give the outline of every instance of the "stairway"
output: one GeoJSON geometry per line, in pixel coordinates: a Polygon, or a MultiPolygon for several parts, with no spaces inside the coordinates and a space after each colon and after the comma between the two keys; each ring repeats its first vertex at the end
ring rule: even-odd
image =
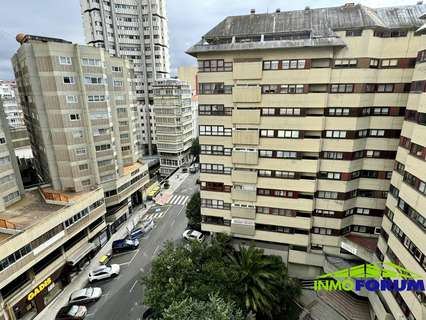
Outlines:
{"type": "Polygon", "coordinates": [[[319,298],[331,307],[342,316],[345,320],[369,320],[370,318],[369,305],[368,301],[361,300],[356,298],[352,296],[348,293],[341,291],[323,291],[319,294],[319,298]]]}

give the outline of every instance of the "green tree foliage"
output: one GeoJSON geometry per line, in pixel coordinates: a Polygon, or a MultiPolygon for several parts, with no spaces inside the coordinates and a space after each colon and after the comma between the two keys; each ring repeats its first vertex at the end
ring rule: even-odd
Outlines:
{"type": "Polygon", "coordinates": [[[191,149],[190,150],[190,154],[194,156],[197,160],[198,163],[199,155],[201,150],[198,137],[192,141],[191,149]]]}
{"type": "Polygon", "coordinates": [[[242,311],[233,303],[224,301],[225,300],[216,294],[214,295],[210,295],[208,301],[202,301],[196,300],[190,297],[178,302],[178,301],[173,302],[163,313],[163,320],[244,320],[242,311]]]}
{"type": "MultiPolygon", "coordinates": [[[[234,250],[228,235],[217,235],[209,242],[200,243],[193,241],[186,245],[175,245],[169,242],[159,256],[154,259],[150,273],[142,279],[145,286],[145,296],[144,304],[150,306],[159,313],[161,319],[194,319],[187,315],[194,312],[196,319],[206,319],[219,320],[221,315],[232,314],[238,319],[240,309],[246,317],[249,313],[256,314],[256,320],[269,319],[297,319],[298,312],[293,301],[300,295],[300,290],[296,283],[287,277],[287,269],[278,256],[264,256],[262,250],[253,247],[245,248],[241,247],[238,251],[234,250]],[[208,311],[211,317],[201,318],[204,313],[196,311],[201,307],[208,311]]],[[[226,320],[235,318],[225,318],[226,320]]]]}
{"type": "Polygon", "coordinates": [[[201,205],[200,192],[198,192],[193,194],[189,202],[188,203],[186,210],[186,216],[188,220],[188,224],[194,229],[201,231],[201,205]]]}

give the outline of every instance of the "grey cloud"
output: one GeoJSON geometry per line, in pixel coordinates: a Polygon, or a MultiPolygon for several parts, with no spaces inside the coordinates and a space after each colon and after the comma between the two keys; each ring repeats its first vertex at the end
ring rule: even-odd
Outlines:
{"type": "MultiPolygon", "coordinates": [[[[251,8],[255,8],[257,12],[271,12],[278,8],[285,10],[303,9],[307,5],[314,7],[324,7],[343,4],[346,0],[325,0],[315,1],[311,0],[297,1],[269,0],[167,0],[172,71],[181,65],[194,65],[196,60],[185,54],[185,50],[200,39],[202,35],[212,28],[226,16],[248,14],[251,8]]],[[[15,40],[15,35],[21,32],[62,38],[79,43],[84,43],[84,39],[79,0],[2,0],[2,5],[0,13],[0,79],[8,79],[13,78],[13,74],[10,59],[18,47],[18,43],[15,40]]],[[[387,6],[392,5],[415,4],[416,0],[364,0],[360,2],[368,5],[387,6]]]]}

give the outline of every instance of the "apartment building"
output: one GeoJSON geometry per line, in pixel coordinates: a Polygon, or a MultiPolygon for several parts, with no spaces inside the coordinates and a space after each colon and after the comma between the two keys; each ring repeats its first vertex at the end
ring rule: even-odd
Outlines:
{"type": "Polygon", "coordinates": [[[17,161],[15,155],[10,132],[9,123],[3,108],[2,105],[2,99],[0,99],[0,213],[9,206],[20,200],[23,193],[23,186],[17,161]]]}
{"type": "Polygon", "coordinates": [[[89,256],[107,240],[105,214],[106,213],[102,188],[79,192],[66,192],[51,194],[48,185],[24,191],[5,115],[0,107],[0,236],[0,319],[31,319],[53,300],[71,280],[70,276],[89,256]]]}
{"type": "MultiPolygon", "coordinates": [[[[405,115],[394,167],[382,225],[382,232],[378,242],[376,254],[381,261],[390,261],[414,272],[426,279],[426,130],[426,24],[417,31],[423,40],[417,55],[417,59],[412,78],[412,86],[407,102],[405,115]]],[[[381,299],[386,301],[388,312],[392,313],[396,319],[426,319],[426,297],[425,292],[382,292],[381,299]]],[[[425,14],[422,19],[426,19],[425,14]]]]}
{"type": "Polygon", "coordinates": [[[134,62],[134,79],[136,87],[136,96],[142,115],[142,137],[144,153],[151,154],[155,152],[155,125],[153,121],[152,107],[153,103],[153,84],[156,79],[169,78],[170,73],[168,28],[166,14],[166,0],[160,0],[107,0],[81,0],[81,6],[86,42],[91,45],[104,48],[111,54],[120,57],[125,57],[134,62]]]}
{"type": "Polygon", "coordinates": [[[198,137],[198,130],[195,129],[198,128],[198,92],[197,94],[198,88],[198,81],[197,77],[198,69],[196,66],[179,66],[178,69],[178,79],[189,83],[191,87],[192,93],[192,109],[193,129],[194,127],[193,133],[194,139],[198,137]]]}
{"type": "Polygon", "coordinates": [[[135,99],[132,67],[127,59],[110,56],[104,49],[74,44],[63,40],[20,34],[16,39],[22,44],[12,59],[13,66],[26,120],[37,170],[43,182],[51,184],[49,194],[52,198],[61,197],[61,192],[80,192],[103,188],[107,210],[107,221],[111,232],[127,219],[133,207],[142,203],[142,195],[143,189],[149,178],[147,165],[140,162],[137,131],[140,114],[135,99]]]}
{"type": "Polygon", "coordinates": [[[8,123],[11,128],[21,128],[25,127],[24,119],[23,114],[22,108],[20,107],[19,100],[19,95],[17,94],[16,83],[15,81],[10,81],[0,80],[0,98],[3,102],[3,109],[6,115],[8,123]]]}
{"type": "MultiPolygon", "coordinates": [[[[423,101],[425,70],[422,64],[425,36],[416,31],[423,24],[421,18],[426,13],[426,4],[386,8],[372,8],[351,3],[338,7],[258,14],[253,9],[249,15],[228,17],[204,35],[200,41],[187,51],[198,59],[199,105],[199,125],[201,180],[202,229],[211,232],[224,232],[232,235],[236,242],[247,243],[253,242],[267,252],[281,255],[288,265],[290,274],[305,279],[365,262],[374,263],[393,250],[396,256],[401,252],[401,263],[420,274],[426,273],[415,260],[402,262],[410,254],[393,235],[406,232],[419,249],[426,240],[424,230],[414,226],[397,207],[397,200],[391,194],[396,194],[413,207],[404,207],[407,213],[415,207],[421,212],[424,196],[404,185],[404,176],[394,172],[395,158],[401,163],[395,167],[406,175],[405,179],[422,190],[424,178],[421,161],[400,145],[400,137],[407,138],[401,143],[421,157],[426,136],[420,124],[404,120],[404,116],[420,121],[423,101]],[[390,222],[384,215],[390,215],[395,211],[395,222],[390,222]],[[401,231],[391,226],[401,224],[405,227],[401,231]]],[[[399,317],[397,310],[405,302],[411,309],[411,319],[422,319],[426,314],[411,292],[384,298],[362,291],[359,295],[369,298],[372,314],[379,319],[391,319],[399,317]]]]}
{"type": "Polygon", "coordinates": [[[157,141],[157,146],[160,158],[160,175],[167,176],[172,173],[175,169],[187,163],[190,159],[190,150],[193,138],[192,105],[192,97],[190,84],[176,79],[170,79],[166,80],[157,80],[154,85],[154,110],[156,123],[157,141]]]}

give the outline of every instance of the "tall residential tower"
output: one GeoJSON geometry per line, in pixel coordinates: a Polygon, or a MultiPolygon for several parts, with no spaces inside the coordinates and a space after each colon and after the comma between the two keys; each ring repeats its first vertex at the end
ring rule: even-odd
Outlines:
{"type": "MultiPolygon", "coordinates": [[[[287,263],[291,274],[306,279],[365,262],[376,263],[389,258],[426,277],[425,193],[424,148],[426,141],[424,121],[425,68],[424,63],[425,36],[416,31],[423,25],[421,18],[426,13],[426,5],[373,8],[349,3],[338,7],[258,14],[228,17],[203,36],[202,40],[189,49],[188,53],[196,57],[199,65],[199,131],[201,150],[201,182],[202,230],[230,233],[237,242],[249,243],[253,241],[268,253],[280,254],[287,263]],[[394,222],[382,217],[390,215],[394,222]]],[[[362,296],[369,298],[373,314],[380,320],[402,317],[419,320],[425,318],[425,307],[415,301],[424,301],[424,296],[408,292],[382,297],[373,293],[357,292],[362,296]]]]}
{"type": "Polygon", "coordinates": [[[152,109],[153,101],[153,84],[156,79],[161,80],[170,76],[169,48],[168,30],[166,14],[166,0],[107,0],[81,0],[81,8],[85,32],[86,42],[91,45],[104,48],[112,55],[127,58],[134,63],[134,79],[136,87],[136,96],[142,115],[142,127],[139,132],[142,136],[143,152],[150,154],[155,151],[155,128],[152,109]]]}

